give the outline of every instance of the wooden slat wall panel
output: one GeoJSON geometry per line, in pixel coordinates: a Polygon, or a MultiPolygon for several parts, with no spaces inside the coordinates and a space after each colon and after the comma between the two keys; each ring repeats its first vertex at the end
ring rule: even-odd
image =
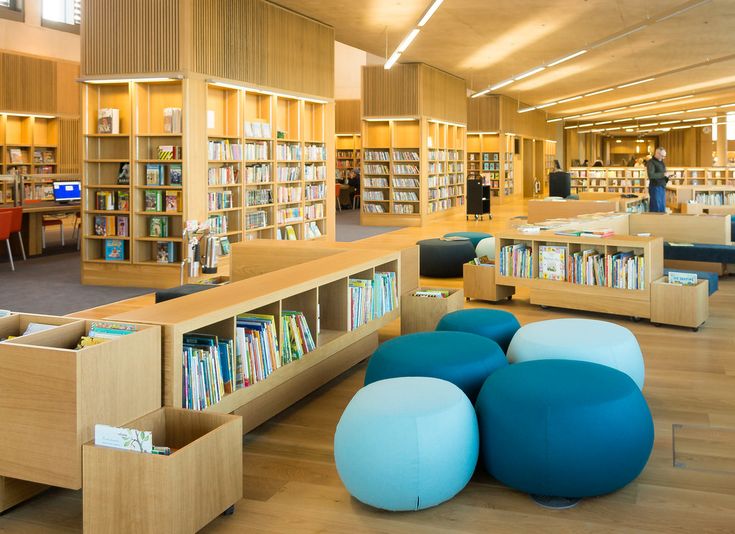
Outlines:
{"type": "Polygon", "coordinates": [[[262,0],[211,0],[194,2],[192,8],[193,40],[193,61],[192,70],[206,75],[299,93],[330,98],[334,95],[334,32],[332,28],[262,0]]]}
{"type": "Polygon", "coordinates": [[[74,63],[58,62],[57,67],[57,113],[67,115],[80,115],[81,99],[81,86],[77,80],[79,77],[79,64],[74,63]]]}
{"type": "Polygon", "coordinates": [[[134,74],[174,72],[180,69],[180,45],[181,0],[83,0],[81,65],[81,71],[84,76],[103,75],[130,75],[134,74]]]}
{"type": "Polygon", "coordinates": [[[57,103],[57,63],[51,60],[9,53],[2,53],[0,61],[0,77],[2,88],[0,92],[0,110],[7,111],[17,111],[41,113],[56,113],[57,103]]]}
{"type": "Polygon", "coordinates": [[[428,65],[422,65],[420,70],[421,76],[420,84],[421,90],[421,113],[426,116],[441,120],[466,124],[467,120],[467,109],[466,102],[467,96],[465,80],[449,74],[428,65]]]}
{"type": "MultiPolygon", "coordinates": [[[[468,131],[472,132],[483,131],[499,131],[511,133],[528,138],[543,139],[553,139],[555,135],[554,126],[546,122],[547,115],[541,111],[533,111],[522,114],[517,113],[518,103],[513,99],[500,95],[492,95],[473,99],[467,98],[468,120],[468,131]]],[[[520,107],[526,107],[522,103],[520,107]]]]}
{"type": "Polygon", "coordinates": [[[59,121],[59,173],[81,173],[81,124],[79,118],[61,118],[59,121]]]}
{"type": "Polygon", "coordinates": [[[468,132],[495,132],[500,131],[500,118],[499,99],[496,95],[487,97],[467,98],[467,106],[468,132]]]}
{"type": "Polygon", "coordinates": [[[362,67],[362,117],[409,116],[417,116],[421,114],[419,83],[420,64],[400,64],[387,71],[380,65],[362,67]]]}
{"type": "Polygon", "coordinates": [[[339,100],[335,101],[335,110],[336,116],[335,133],[340,134],[360,134],[361,130],[361,101],[357,99],[353,100],[339,100]]]}

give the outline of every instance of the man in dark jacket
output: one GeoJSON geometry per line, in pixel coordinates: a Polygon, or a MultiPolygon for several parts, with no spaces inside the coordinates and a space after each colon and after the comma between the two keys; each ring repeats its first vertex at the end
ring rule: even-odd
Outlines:
{"type": "Polygon", "coordinates": [[[665,212],[665,188],[668,178],[663,160],[666,156],[666,152],[664,148],[658,147],[653,156],[646,164],[649,181],[650,212],[665,212]]]}

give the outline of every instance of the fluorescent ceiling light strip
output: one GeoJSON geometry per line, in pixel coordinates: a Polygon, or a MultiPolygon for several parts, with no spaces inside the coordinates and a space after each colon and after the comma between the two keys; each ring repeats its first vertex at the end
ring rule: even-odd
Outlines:
{"type": "Polygon", "coordinates": [[[526,108],[520,109],[516,112],[521,113],[525,113],[536,109],[536,107],[528,107],[526,108]]]}
{"type": "Polygon", "coordinates": [[[641,84],[650,82],[655,80],[655,77],[645,79],[627,83],[626,84],[618,85],[617,88],[621,89],[641,84]]]}
{"type": "Polygon", "coordinates": [[[373,122],[396,121],[416,121],[419,119],[408,117],[373,117],[369,118],[364,118],[365,121],[373,122]]]}
{"type": "Polygon", "coordinates": [[[703,0],[699,2],[685,7],[656,20],[657,23],[662,22],[669,19],[677,16],[687,12],[700,6],[710,2],[712,0],[703,0]]]}
{"type": "Polygon", "coordinates": [[[695,96],[696,95],[691,94],[690,95],[674,97],[661,100],[662,104],[664,102],[668,102],[685,99],[691,98],[695,96]]]}
{"type": "Polygon", "coordinates": [[[562,121],[565,119],[563,118],[553,118],[555,119],[551,119],[547,120],[547,123],[553,123],[557,122],[562,121]]]}
{"type": "Polygon", "coordinates": [[[396,50],[398,52],[402,54],[408,47],[420,32],[420,29],[414,28],[403,40],[399,45],[396,50]]]}
{"type": "Polygon", "coordinates": [[[661,113],[656,116],[661,117],[669,116],[681,114],[681,111],[672,111],[674,112],[661,113]]]}
{"type": "Polygon", "coordinates": [[[443,2],[443,0],[435,0],[434,2],[426,12],[423,16],[418,23],[418,27],[423,27],[434,14],[443,2]]]}
{"type": "Polygon", "coordinates": [[[633,119],[628,118],[625,118],[623,119],[614,120],[613,123],[627,122],[633,119]]]}
{"type": "Polygon", "coordinates": [[[676,120],[672,121],[668,121],[662,122],[659,124],[663,125],[676,124],[682,122],[681,120],[676,120]]]}
{"type": "Polygon", "coordinates": [[[678,130],[681,129],[685,129],[692,128],[692,126],[690,125],[685,125],[681,126],[675,126],[670,129],[678,130]]]}
{"type": "Polygon", "coordinates": [[[700,118],[691,118],[689,119],[685,119],[681,122],[693,122],[701,120],[704,120],[700,118]]]}
{"type": "Polygon", "coordinates": [[[601,125],[610,124],[613,122],[611,121],[602,121],[600,122],[596,122],[595,125],[601,125]]]}
{"type": "Polygon", "coordinates": [[[735,107],[735,103],[729,103],[731,104],[726,104],[718,106],[721,108],[734,107],[735,107]]]}
{"type": "Polygon", "coordinates": [[[531,70],[524,73],[518,76],[514,77],[514,81],[518,81],[526,78],[542,71],[546,69],[547,68],[542,66],[531,70]]]}
{"type": "Polygon", "coordinates": [[[585,97],[589,97],[605,93],[609,92],[614,90],[614,88],[609,88],[601,90],[600,90],[585,94],[584,95],[585,97]]]}
{"type": "Polygon", "coordinates": [[[600,111],[596,111],[598,112],[592,112],[581,114],[581,117],[593,116],[598,115],[604,113],[600,111]]]}
{"type": "Polygon", "coordinates": [[[52,115],[38,114],[28,114],[24,113],[6,112],[0,112],[0,115],[12,116],[21,117],[29,117],[49,119],[55,118],[56,117],[52,115]]]}
{"type": "Polygon", "coordinates": [[[566,126],[563,128],[568,129],[573,129],[581,127],[578,125],[569,125],[571,126],[566,126]]]}
{"type": "Polygon", "coordinates": [[[578,114],[576,115],[569,116],[565,118],[567,120],[579,118],[582,116],[578,114]]]}
{"type": "Polygon", "coordinates": [[[388,60],[385,64],[384,67],[385,70],[389,70],[396,62],[399,58],[401,54],[400,52],[396,51],[395,51],[388,60]]]}
{"type": "Polygon", "coordinates": [[[554,105],[558,103],[556,102],[552,102],[548,103],[537,106],[537,109],[543,109],[554,105]]]}
{"type": "Polygon", "coordinates": [[[494,85],[489,88],[489,91],[493,91],[506,86],[512,83],[513,83],[514,79],[511,78],[502,82],[500,82],[494,85]]]}
{"type": "Polygon", "coordinates": [[[656,126],[660,124],[658,123],[645,123],[647,124],[642,124],[638,127],[645,128],[656,126]]]}
{"type": "Polygon", "coordinates": [[[584,123],[586,124],[581,124],[578,126],[583,127],[587,127],[592,126],[595,124],[593,123],[584,123]]]}
{"type": "Polygon", "coordinates": [[[651,105],[658,103],[658,101],[647,101],[649,102],[640,103],[628,106],[630,107],[628,108],[634,108],[646,106],[651,105]]]}
{"type": "Polygon", "coordinates": [[[583,98],[580,94],[579,96],[569,97],[571,98],[562,99],[558,101],[559,104],[566,103],[572,101],[578,100],[582,98],[583,98]]]}
{"type": "Polygon", "coordinates": [[[476,98],[484,95],[489,93],[491,89],[487,89],[480,92],[471,95],[471,98],[476,98]]]}
{"type": "Polygon", "coordinates": [[[656,114],[653,114],[649,115],[636,117],[632,120],[638,120],[649,119],[657,117],[657,115],[656,114]]]}
{"type": "Polygon", "coordinates": [[[81,80],[86,83],[97,84],[118,84],[132,82],[160,82],[180,80],[182,78],[162,77],[138,77],[136,78],[103,79],[81,80]]]}
{"type": "Polygon", "coordinates": [[[628,106],[623,106],[621,107],[613,108],[602,111],[605,113],[620,111],[628,108],[628,106]]]}
{"type": "Polygon", "coordinates": [[[690,110],[686,110],[686,113],[688,113],[704,111],[715,109],[716,109],[717,106],[707,106],[709,107],[695,108],[690,110]]]}
{"type": "Polygon", "coordinates": [[[587,48],[579,51],[562,58],[555,61],[549,64],[548,67],[553,67],[557,65],[577,57],[584,54],[588,52],[587,48]]]}

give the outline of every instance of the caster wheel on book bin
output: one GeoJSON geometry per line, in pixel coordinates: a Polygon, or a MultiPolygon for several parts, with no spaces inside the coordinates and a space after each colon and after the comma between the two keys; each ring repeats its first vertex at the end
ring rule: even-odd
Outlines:
{"type": "Polygon", "coordinates": [[[659,323],[652,323],[652,325],[658,328],[660,328],[662,325],[659,323]]]}
{"type": "Polygon", "coordinates": [[[699,331],[699,327],[692,327],[692,331],[694,332],[698,332],[699,331]]]}
{"type": "Polygon", "coordinates": [[[224,511],[222,515],[225,516],[229,516],[234,514],[235,510],[235,506],[234,504],[228,508],[224,511]]]}
{"type": "Polygon", "coordinates": [[[508,296],[507,295],[506,300],[510,301],[512,300],[512,296],[508,296]]]}
{"type": "Polygon", "coordinates": [[[641,318],[637,316],[632,316],[631,319],[634,322],[640,322],[641,318]]]}

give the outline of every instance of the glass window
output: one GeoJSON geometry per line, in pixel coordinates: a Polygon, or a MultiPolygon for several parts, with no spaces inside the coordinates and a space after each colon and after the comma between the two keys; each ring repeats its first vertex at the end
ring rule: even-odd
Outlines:
{"type": "Polygon", "coordinates": [[[42,26],[75,33],[79,33],[79,25],[81,21],[81,0],[43,0],[42,9],[42,26]]]}
{"type": "Polygon", "coordinates": [[[0,0],[0,18],[3,18],[15,21],[24,22],[23,0],[0,0]]]}

